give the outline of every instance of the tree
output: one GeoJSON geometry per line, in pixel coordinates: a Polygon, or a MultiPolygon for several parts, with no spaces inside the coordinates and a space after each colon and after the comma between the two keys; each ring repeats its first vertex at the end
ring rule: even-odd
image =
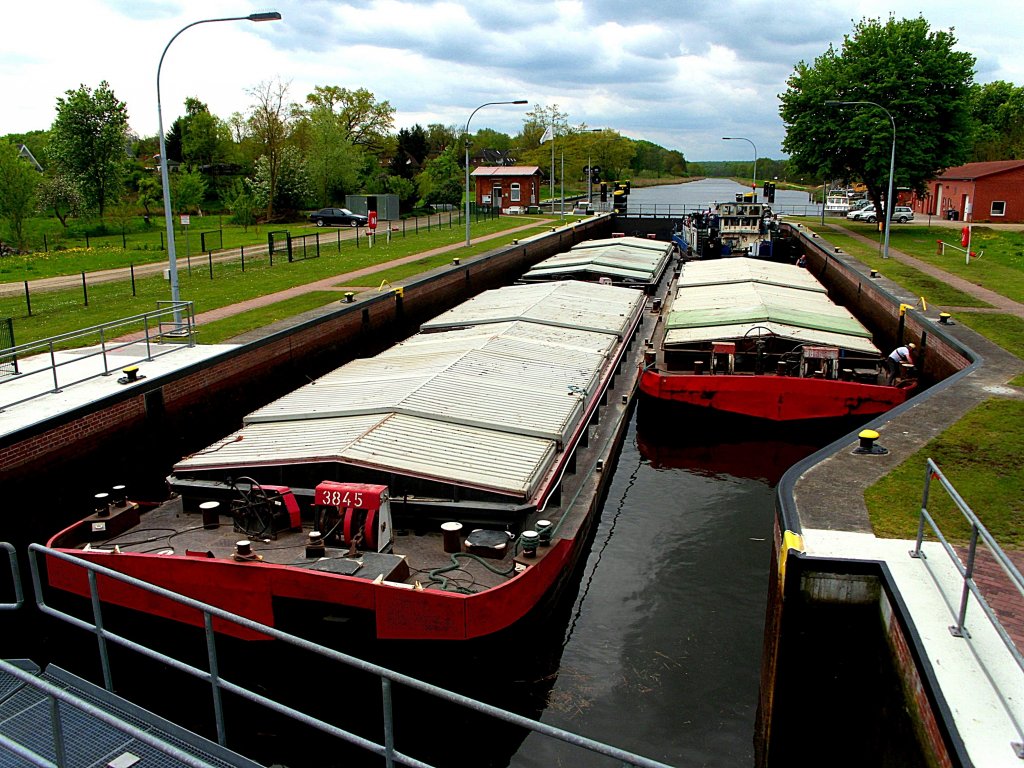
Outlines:
{"type": "Polygon", "coordinates": [[[429,147],[429,156],[436,156],[448,148],[453,145],[458,145],[461,133],[460,127],[456,125],[451,125],[447,126],[437,123],[432,123],[427,126],[426,131],[426,135],[429,147]]]}
{"type": "Polygon", "coordinates": [[[206,197],[207,184],[201,173],[195,167],[177,172],[171,176],[171,195],[174,206],[179,213],[185,213],[194,210],[201,210],[201,206],[206,197]]]}
{"type": "Polygon", "coordinates": [[[0,218],[6,220],[19,251],[26,248],[25,223],[34,209],[35,197],[39,174],[35,167],[21,158],[18,147],[8,141],[0,141],[0,218]]]}
{"type": "Polygon", "coordinates": [[[80,191],[74,180],[67,175],[59,173],[51,176],[47,175],[42,178],[38,190],[38,206],[41,211],[52,211],[54,215],[61,223],[63,227],[67,228],[67,218],[71,215],[78,215],[83,207],[83,199],[80,191]]]}
{"type": "Polygon", "coordinates": [[[116,200],[122,191],[128,168],[129,155],[128,114],[126,105],[117,99],[107,82],[103,80],[95,91],[82,84],[78,90],[68,90],[65,98],[57,99],[57,117],[51,129],[50,158],[59,169],[73,178],[81,191],[86,204],[97,209],[101,219],[108,202],[116,200]]]}
{"type": "Polygon", "coordinates": [[[1024,89],[1002,80],[976,86],[971,89],[970,108],[973,120],[972,151],[971,160],[984,161],[1008,159],[1018,159],[1024,156],[1024,89]]]}
{"type": "Polygon", "coordinates": [[[227,153],[225,147],[230,141],[230,129],[217,118],[209,112],[207,105],[190,96],[186,101],[186,116],[181,119],[181,160],[194,167],[205,168],[224,161],[227,153]]]}
{"type": "Polygon", "coordinates": [[[378,102],[371,91],[364,89],[351,90],[335,86],[316,86],[313,93],[307,95],[307,103],[312,108],[322,108],[339,116],[341,127],[347,141],[354,146],[375,149],[379,148],[393,128],[394,109],[388,101],[378,102]]]}
{"type": "Polygon", "coordinates": [[[251,194],[242,180],[237,178],[232,180],[225,194],[225,204],[232,214],[231,222],[242,225],[247,233],[249,226],[256,223],[255,215],[256,205],[251,194]]]}
{"type": "Polygon", "coordinates": [[[265,155],[257,161],[254,176],[248,180],[249,192],[257,205],[268,210],[277,210],[280,215],[291,214],[306,206],[311,196],[310,185],[301,154],[297,148],[292,146],[284,146],[280,154],[274,184],[270,180],[271,173],[269,160],[265,155]]]}
{"type": "Polygon", "coordinates": [[[944,169],[965,162],[970,148],[969,92],[973,79],[974,56],[952,49],[957,41],[951,32],[932,31],[924,18],[897,20],[891,16],[885,24],[876,19],[859,21],[852,35],[846,36],[840,53],[831,47],[810,65],[800,61],[789,79],[780,110],[787,131],[783,146],[797,170],[819,177],[861,179],[875,203],[877,219],[884,220],[881,202],[887,188],[893,137],[892,125],[882,108],[890,113],[896,126],[896,157],[894,187],[908,187],[922,194],[926,183],[944,169]],[[867,101],[879,105],[835,106],[824,105],[828,101],[867,101]]]}
{"type": "Polygon", "coordinates": [[[428,204],[445,204],[457,206],[462,200],[464,180],[464,173],[457,148],[453,145],[446,151],[426,163],[423,172],[416,178],[420,196],[428,204]]]}
{"type": "Polygon", "coordinates": [[[422,126],[416,124],[410,129],[399,129],[395,151],[390,163],[390,174],[412,179],[421,169],[429,151],[429,144],[427,135],[422,126]]]}
{"type": "Polygon", "coordinates": [[[279,81],[275,83],[267,82],[261,83],[249,92],[256,100],[249,118],[249,127],[252,135],[261,149],[261,156],[257,163],[262,185],[266,184],[266,189],[256,197],[266,205],[266,217],[268,221],[273,219],[278,180],[289,130],[289,115],[284,104],[289,86],[279,81]]]}

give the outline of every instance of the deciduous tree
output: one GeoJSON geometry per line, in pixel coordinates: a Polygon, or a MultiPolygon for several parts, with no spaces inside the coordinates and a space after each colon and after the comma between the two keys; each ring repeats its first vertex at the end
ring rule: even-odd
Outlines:
{"type": "Polygon", "coordinates": [[[339,116],[341,126],[347,141],[354,146],[376,149],[380,147],[393,128],[394,109],[387,100],[378,102],[372,92],[363,88],[352,90],[336,86],[316,86],[313,93],[309,94],[306,100],[310,107],[325,109],[339,116]]]}
{"type": "Polygon", "coordinates": [[[256,101],[251,109],[249,120],[250,132],[261,148],[261,155],[258,165],[263,164],[258,170],[261,185],[265,185],[264,193],[259,197],[266,206],[266,220],[273,220],[275,201],[277,197],[277,185],[290,125],[290,114],[285,102],[289,86],[279,80],[275,82],[265,81],[249,91],[256,101]]]}
{"type": "Polygon", "coordinates": [[[53,213],[63,226],[67,228],[67,218],[71,215],[78,215],[83,209],[83,198],[76,182],[69,175],[58,173],[53,175],[46,175],[41,179],[38,191],[38,205],[40,210],[53,213]]]}
{"type": "Polygon", "coordinates": [[[884,216],[880,202],[887,188],[893,137],[892,124],[882,108],[892,116],[896,131],[896,157],[894,187],[908,187],[922,193],[925,183],[946,168],[966,161],[970,150],[969,90],[973,80],[974,56],[954,49],[957,41],[952,32],[932,31],[924,18],[897,20],[891,16],[886,22],[868,18],[856,24],[852,34],[846,36],[840,51],[831,47],[811,64],[799,62],[789,79],[780,110],[787,132],[783,144],[798,170],[820,177],[861,179],[866,185],[880,221],[884,216]],[[829,101],[869,101],[883,108],[867,105],[838,107],[824,105],[829,101]]]}
{"type": "Polygon", "coordinates": [[[88,206],[96,208],[101,218],[108,202],[115,201],[122,191],[129,164],[128,112],[125,103],[118,100],[106,81],[102,81],[95,91],[83,84],[78,90],[68,90],[65,97],[57,99],[57,117],[51,129],[49,156],[61,171],[74,178],[88,206]]]}
{"type": "Polygon", "coordinates": [[[34,166],[20,157],[18,146],[6,141],[0,141],[0,218],[7,222],[11,235],[19,250],[24,250],[26,245],[25,223],[34,210],[39,173],[34,166]]]}

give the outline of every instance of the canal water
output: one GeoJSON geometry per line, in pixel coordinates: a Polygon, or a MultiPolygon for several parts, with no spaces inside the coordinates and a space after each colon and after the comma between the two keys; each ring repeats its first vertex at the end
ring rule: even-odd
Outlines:
{"type": "MultiPolygon", "coordinates": [[[[713,424],[653,418],[639,402],[589,552],[564,600],[531,633],[475,648],[467,655],[431,646],[371,651],[373,660],[579,734],[677,766],[728,768],[753,765],[753,731],[757,701],[776,483],[789,466],[839,436],[834,430],[797,435],[724,432],[713,424]]],[[[438,765],[506,766],[615,765],[557,741],[475,720],[459,709],[396,692],[398,747],[438,765]]],[[[375,725],[380,711],[380,683],[317,662],[276,644],[223,643],[223,674],[342,726],[349,722],[375,741],[383,739],[375,725]]],[[[228,745],[260,762],[302,768],[383,764],[360,751],[309,735],[281,718],[228,701],[228,745]]],[[[190,728],[213,735],[208,692],[174,672],[117,651],[113,676],[121,693],[190,728]]],[[[96,681],[95,642],[83,632],[42,622],[0,646],[44,663],[53,660],[96,681]]],[[[731,199],[744,188],[726,180],[708,180],[685,185],[633,190],[631,200],[698,204],[731,199]]],[[[148,640],[181,649],[202,667],[204,650],[195,630],[154,627],[148,640]]]]}

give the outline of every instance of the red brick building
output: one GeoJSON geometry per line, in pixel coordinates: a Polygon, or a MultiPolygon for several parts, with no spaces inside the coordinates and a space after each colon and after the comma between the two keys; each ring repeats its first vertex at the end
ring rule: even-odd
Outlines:
{"type": "Polygon", "coordinates": [[[496,207],[503,212],[511,208],[521,208],[524,212],[528,206],[538,205],[543,171],[537,166],[481,166],[472,171],[471,175],[475,181],[475,198],[477,205],[488,205],[496,207]]]}
{"type": "Polygon", "coordinates": [[[928,192],[924,198],[915,196],[911,204],[916,213],[947,218],[967,219],[969,204],[971,221],[993,223],[1024,223],[1024,160],[1003,160],[971,163],[948,169],[927,185],[928,192]]]}

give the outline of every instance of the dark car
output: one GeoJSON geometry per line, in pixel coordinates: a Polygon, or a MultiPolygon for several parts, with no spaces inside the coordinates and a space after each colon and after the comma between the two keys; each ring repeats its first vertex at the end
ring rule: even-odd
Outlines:
{"type": "Polygon", "coordinates": [[[345,208],[323,208],[310,214],[308,218],[319,227],[334,225],[345,225],[355,227],[368,225],[368,217],[364,215],[355,213],[345,208]]]}

